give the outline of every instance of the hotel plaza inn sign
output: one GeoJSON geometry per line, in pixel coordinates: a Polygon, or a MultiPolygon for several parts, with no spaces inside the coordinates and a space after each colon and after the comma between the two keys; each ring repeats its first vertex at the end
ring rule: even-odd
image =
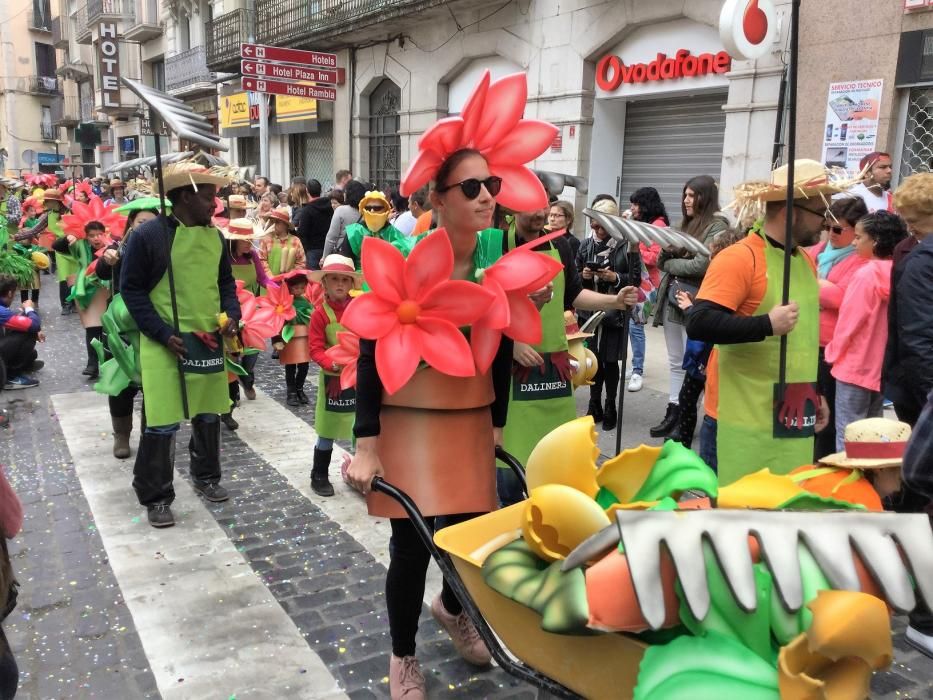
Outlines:
{"type": "Polygon", "coordinates": [[[344,69],[337,66],[337,56],[334,54],[253,44],[241,44],[241,57],[242,89],[248,91],[330,101],[336,101],[336,90],[330,86],[344,83],[344,69]]]}

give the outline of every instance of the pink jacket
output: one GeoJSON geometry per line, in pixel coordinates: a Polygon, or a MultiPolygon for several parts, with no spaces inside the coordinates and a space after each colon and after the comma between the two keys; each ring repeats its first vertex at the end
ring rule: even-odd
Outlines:
{"type": "MultiPolygon", "coordinates": [[[[642,261],[647,269],[650,280],[656,289],[660,284],[661,273],[657,266],[659,256],[662,250],[660,245],[656,243],[647,246],[641,242],[639,245],[642,261]]],[[[667,223],[660,217],[651,223],[655,226],[667,227],[667,223]]]]}
{"type": "Polygon", "coordinates": [[[7,480],[2,467],[0,467],[0,536],[11,539],[19,532],[23,521],[23,510],[20,501],[7,480]]]}
{"type": "MultiPolygon", "coordinates": [[[[833,338],[837,322],[840,306],[847,288],[857,270],[863,266],[867,261],[854,252],[833,267],[828,276],[829,285],[821,284],[819,294],[820,316],[820,324],[819,341],[820,347],[825,348],[833,338]]],[[[827,244],[822,242],[816,245],[806,249],[816,266],[818,264],[817,257],[824,249],[827,244]]]]}
{"type": "Polygon", "coordinates": [[[882,365],[888,333],[888,310],[892,264],[892,260],[871,260],[858,269],[850,281],[840,308],[834,336],[825,351],[826,361],[832,365],[832,376],[838,380],[874,391],[880,391],[882,365]]]}

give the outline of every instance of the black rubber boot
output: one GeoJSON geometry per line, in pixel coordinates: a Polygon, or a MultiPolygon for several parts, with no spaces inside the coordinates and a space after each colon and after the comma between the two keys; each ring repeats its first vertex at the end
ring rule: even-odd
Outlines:
{"type": "Polygon", "coordinates": [[[679,415],[680,413],[678,404],[673,403],[669,403],[667,407],[667,411],[663,420],[657,425],[650,429],[650,435],[655,438],[667,436],[677,425],[679,421],[679,415]]]}
{"type": "Polygon", "coordinates": [[[615,429],[617,424],[617,412],[614,398],[608,398],[605,404],[604,417],[602,427],[604,431],[610,431],[615,429]]]}
{"type": "Polygon", "coordinates": [[[220,460],[220,420],[206,421],[202,416],[195,416],[191,421],[191,437],[189,442],[190,462],[190,472],[195,489],[208,500],[215,502],[226,501],[229,497],[228,493],[219,483],[221,477],[220,460]]]}
{"type": "Polygon", "coordinates": [[[119,459],[125,459],[129,457],[131,453],[130,445],[129,441],[133,425],[133,415],[120,417],[112,416],[113,438],[114,436],[113,455],[119,459]]]}
{"type": "Polygon", "coordinates": [[[167,527],[175,524],[169,505],[173,502],[175,495],[173,485],[175,448],[175,434],[155,434],[143,432],[141,436],[134,467],[133,487],[141,504],[147,507],[149,523],[154,527],[167,527]]]}
{"type": "Polygon", "coordinates": [[[324,497],[329,497],[334,495],[334,489],[328,478],[329,465],[332,457],[333,449],[323,450],[315,448],[314,453],[311,477],[311,487],[313,492],[318,495],[324,497]]]}
{"type": "Polygon", "coordinates": [[[227,429],[231,431],[235,431],[239,428],[239,424],[232,415],[233,411],[231,410],[230,412],[221,415],[220,419],[227,428],[227,429]]]}
{"type": "Polygon", "coordinates": [[[598,398],[591,398],[588,407],[587,415],[593,416],[594,423],[600,423],[605,418],[598,398]]]}

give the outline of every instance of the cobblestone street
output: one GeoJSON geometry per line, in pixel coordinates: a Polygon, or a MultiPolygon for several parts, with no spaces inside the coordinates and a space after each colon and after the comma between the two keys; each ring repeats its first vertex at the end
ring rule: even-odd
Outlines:
{"type": "MultiPolygon", "coordinates": [[[[45,276],[41,304],[49,340],[39,351],[46,363],[38,389],[3,393],[0,404],[12,421],[0,434],[0,458],[27,511],[23,531],[11,544],[11,554],[22,586],[18,607],[4,625],[21,669],[20,697],[29,700],[68,698],[215,698],[219,700],[318,697],[386,698],[390,644],[382,591],[388,554],[388,523],[369,519],[361,498],[339,482],[336,465],[331,466],[337,497],[320,500],[309,488],[315,386],[307,387],[312,406],[287,408],[281,368],[265,355],[257,366],[259,397],[235,411],[242,428],[235,434],[222,428],[223,482],[232,495],[228,503],[210,504],[197,498],[188,480],[187,429],[179,431],[176,464],[176,527],[161,532],[151,529],[130,488],[132,462],[112,459],[108,404],[79,373],[84,365],[83,333],[77,316],[59,316],[53,278],[45,276]]],[[[424,605],[418,647],[431,697],[533,698],[536,691],[495,668],[478,673],[461,660],[424,605]]],[[[896,660],[890,671],[875,675],[872,697],[884,700],[933,698],[933,663],[903,642],[903,622],[897,621],[896,660]]],[[[633,445],[662,411],[667,395],[648,385],[641,393],[627,395],[624,445],[633,445]]],[[[439,589],[439,573],[432,567],[424,600],[429,602],[439,589]]],[[[663,354],[663,342],[650,335],[648,353],[663,354]]],[[[600,443],[607,454],[615,434],[605,433],[600,443]]],[[[577,396],[582,414],[587,399],[582,391],[577,396]]]]}

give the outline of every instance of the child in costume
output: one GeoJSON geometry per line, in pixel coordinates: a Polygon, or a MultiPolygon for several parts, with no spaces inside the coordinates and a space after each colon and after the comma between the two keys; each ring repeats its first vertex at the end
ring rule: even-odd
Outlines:
{"type": "MultiPolygon", "coordinates": [[[[451,525],[497,508],[494,446],[501,443],[508,407],[513,337],[532,343],[541,341],[540,318],[529,295],[544,289],[557,272],[551,259],[521,247],[503,256],[502,231],[490,228],[497,190],[503,204],[516,211],[539,210],[548,204],[542,183],[523,164],[549,147],[557,128],[543,122],[519,119],[528,92],[524,73],[507,76],[492,83],[487,70],[460,116],[446,119],[431,127],[419,141],[420,151],[401,182],[400,193],[407,195],[433,180],[432,202],[445,227],[421,239],[406,262],[398,248],[376,236],[363,238],[358,255],[372,291],[353,300],[342,317],[343,325],[361,338],[357,375],[356,455],[347,473],[351,485],[368,494],[375,476],[381,476],[410,494],[432,528],[438,515],[451,525]],[[511,255],[507,271],[496,261],[511,255]],[[471,347],[460,329],[469,327],[471,347]],[[521,146],[508,141],[520,132],[521,146]]],[[[423,700],[426,688],[414,648],[430,555],[400,505],[381,494],[370,493],[367,504],[371,515],[390,518],[392,536],[385,594],[393,649],[388,673],[392,700],[423,700]]],[[[450,635],[461,656],[475,666],[486,666],[492,657],[446,580],[441,593],[431,604],[432,614],[450,635]]],[[[635,288],[625,291],[627,304],[637,301],[635,288]]]]}
{"type": "MultiPolygon", "coordinates": [[[[40,222],[43,212],[43,206],[42,201],[35,197],[29,197],[23,203],[22,208],[23,216],[20,224],[22,229],[34,229],[40,222]]],[[[28,256],[35,250],[40,250],[35,247],[38,237],[38,233],[24,238],[26,231],[19,233],[8,242],[13,253],[22,253],[28,256]]],[[[38,267],[34,266],[34,271],[30,282],[20,288],[20,297],[22,303],[30,298],[34,305],[38,306],[39,296],[41,287],[40,272],[38,267]]]]}
{"type": "Polygon", "coordinates": [[[308,325],[313,308],[311,303],[306,296],[308,279],[306,270],[295,270],[272,279],[280,287],[270,291],[266,298],[278,307],[290,307],[293,312],[283,327],[281,334],[273,340],[273,348],[278,351],[280,364],[284,365],[287,391],[286,403],[290,406],[308,405],[309,400],[303,390],[309,368],[310,354],[308,340],[308,325]]]}
{"type": "Polygon", "coordinates": [[[62,315],[69,315],[75,311],[75,303],[67,300],[71,287],[74,283],[79,269],[79,262],[66,250],[60,253],[53,245],[56,239],[61,239],[65,234],[62,225],[62,216],[68,214],[69,210],[64,201],[62,192],[57,189],[46,189],[43,198],[43,205],[47,214],[46,228],[49,234],[40,236],[39,244],[55,251],[55,271],[59,286],[59,293],[62,315]]]}
{"type": "Polygon", "coordinates": [[[304,269],[306,265],[305,253],[299,238],[294,235],[295,229],[289,218],[287,212],[275,209],[262,216],[266,224],[274,228],[262,239],[259,255],[262,267],[267,277],[273,278],[298,269],[304,269]]]}
{"type": "Polygon", "coordinates": [[[320,270],[312,271],[309,278],[323,286],[324,297],[311,315],[308,333],[308,340],[311,358],[320,368],[314,426],[319,438],[315,446],[310,488],[317,494],[326,497],[335,495],[328,477],[328,469],[332,456],[334,439],[351,439],[356,405],[356,391],[352,388],[341,391],[339,374],[341,367],[328,357],[325,350],[338,344],[337,334],[345,329],[339,324],[344,312],[351,299],[349,293],[351,289],[359,289],[362,275],[356,272],[352,260],[341,255],[333,254],[323,260],[320,270]]]}
{"type": "Polygon", "coordinates": [[[340,254],[353,260],[357,270],[361,268],[360,257],[363,240],[367,237],[377,237],[390,243],[406,254],[410,251],[415,239],[407,236],[394,227],[389,221],[391,206],[385,195],[379,191],[368,191],[359,202],[359,210],[362,221],[354,224],[347,225],[345,236],[339,247],[340,254]]]}

